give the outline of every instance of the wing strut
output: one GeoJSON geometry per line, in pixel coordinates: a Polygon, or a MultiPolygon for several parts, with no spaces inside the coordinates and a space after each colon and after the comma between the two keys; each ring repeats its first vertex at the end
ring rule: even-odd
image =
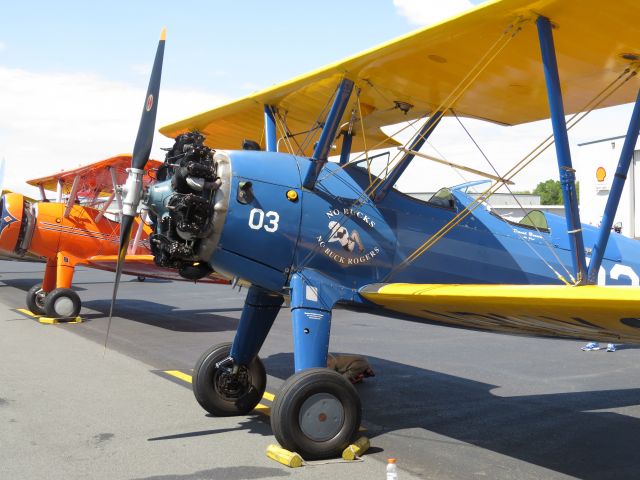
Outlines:
{"type": "Polygon", "coordinates": [[[67,201],[67,204],[63,216],[65,218],[69,218],[69,216],[71,209],[75,203],[79,186],[80,180],[80,175],[76,175],[73,181],[71,191],[67,201]]]}
{"type": "Polygon", "coordinates": [[[339,163],[341,165],[346,165],[349,161],[352,145],[353,135],[351,131],[342,131],[341,134],[343,138],[342,141],[342,146],[339,163]]]}
{"type": "Polygon", "coordinates": [[[273,152],[277,152],[277,136],[275,119],[274,114],[274,107],[268,105],[264,105],[265,131],[266,147],[266,151],[273,152]]]}
{"type": "Polygon", "coordinates": [[[382,201],[386,196],[390,188],[397,182],[399,178],[406,169],[413,159],[416,151],[420,149],[435,129],[443,116],[443,111],[436,111],[423,125],[420,130],[416,135],[411,143],[404,152],[404,156],[399,161],[379,187],[374,200],[377,202],[382,201]]]}
{"type": "Polygon", "coordinates": [[[102,204],[102,208],[100,210],[98,214],[95,218],[95,222],[99,222],[101,220],[105,213],[108,209],[115,197],[115,192],[116,191],[112,192],[108,199],[102,204]]]}
{"type": "Polygon", "coordinates": [[[313,153],[311,166],[306,175],[303,186],[308,189],[313,189],[318,176],[322,168],[327,161],[330,148],[335,138],[337,129],[350,97],[354,86],[354,82],[344,77],[339,85],[335,99],[327,117],[324,127],[313,153]]]}
{"type": "Polygon", "coordinates": [[[41,197],[41,201],[46,202],[47,202],[47,199],[44,187],[42,183],[41,182],[38,186],[41,197]]]}
{"type": "Polygon", "coordinates": [[[624,185],[633,155],[633,151],[637,142],[640,130],[640,89],[636,100],[619,160],[600,226],[598,237],[594,245],[591,260],[588,271],[588,282],[596,285],[598,273],[606,248],[615,216],[619,203],[624,185]]]}
{"type": "Polygon", "coordinates": [[[561,90],[551,24],[548,18],[540,16],[536,22],[538,31],[551,118],[563,197],[574,271],[577,284],[585,283],[587,276],[585,253],[575,183],[575,170],[573,169],[570,151],[561,90]]]}
{"type": "Polygon", "coordinates": [[[137,254],[137,251],[144,228],[147,216],[147,210],[142,208],[140,215],[140,221],[132,244],[129,248],[128,253],[133,255],[137,254]]]}
{"type": "Polygon", "coordinates": [[[117,182],[116,173],[113,167],[109,167],[109,171],[111,176],[113,189],[117,203],[118,207],[118,220],[121,221],[123,208],[122,203],[121,190],[117,182]]]}
{"type": "Polygon", "coordinates": [[[56,186],[56,203],[62,203],[63,193],[63,183],[62,179],[58,179],[56,186]]]}

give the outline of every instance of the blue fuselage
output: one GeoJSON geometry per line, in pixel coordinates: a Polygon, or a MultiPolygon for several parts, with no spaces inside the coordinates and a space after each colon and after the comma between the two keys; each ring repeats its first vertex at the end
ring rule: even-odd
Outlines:
{"type": "MultiPolygon", "coordinates": [[[[316,187],[311,191],[302,188],[302,180],[310,165],[309,159],[286,154],[251,151],[227,151],[231,167],[228,207],[218,243],[203,259],[218,271],[273,291],[286,291],[291,273],[304,270],[316,271],[354,294],[344,294],[340,300],[358,301],[356,291],[366,285],[380,282],[554,284],[562,283],[555,271],[570,281],[571,259],[567,231],[563,218],[546,214],[548,229],[538,229],[504,220],[482,206],[477,208],[437,242],[409,264],[398,268],[403,261],[474,200],[460,189],[452,189],[450,203],[421,201],[393,190],[380,202],[374,203],[367,194],[371,180],[366,170],[358,167],[343,168],[329,162],[320,173],[316,187]],[[249,184],[251,189],[250,201],[241,198],[238,191],[249,184]]],[[[598,283],[639,285],[640,255],[637,242],[614,233],[609,241],[598,283]]],[[[593,246],[597,231],[592,227],[583,225],[585,245],[593,246]]],[[[155,201],[157,213],[162,216],[164,208],[155,201]]]]}

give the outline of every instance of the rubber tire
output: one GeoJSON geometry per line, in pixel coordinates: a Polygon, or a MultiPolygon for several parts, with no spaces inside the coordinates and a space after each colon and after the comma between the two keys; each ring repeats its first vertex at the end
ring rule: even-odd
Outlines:
{"type": "Polygon", "coordinates": [[[282,447],[288,450],[297,452],[306,460],[314,460],[339,457],[344,449],[354,440],[359,430],[361,419],[361,404],[360,399],[353,385],[337,372],[324,368],[314,368],[297,373],[285,381],[280,392],[276,397],[271,411],[271,424],[274,435],[282,447]],[[306,436],[301,429],[299,419],[300,409],[306,399],[317,393],[328,393],[336,397],[341,403],[344,409],[344,423],[339,432],[331,439],[324,441],[313,440],[306,436]]]}
{"type": "Polygon", "coordinates": [[[137,277],[137,281],[139,282],[143,282],[147,279],[146,278],[145,276],[138,275],[137,277]]]}
{"type": "Polygon", "coordinates": [[[74,319],[79,315],[81,307],[81,300],[76,292],[67,288],[57,288],[48,293],[45,299],[45,314],[49,317],[59,319],[74,319]],[[57,301],[65,297],[72,301],[72,311],[68,314],[61,314],[55,310],[56,304],[57,301]]]}
{"type": "Polygon", "coordinates": [[[26,303],[27,307],[33,314],[38,315],[44,315],[45,313],[44,304],[40,305],[36,299],[36,294],[42,290],[42,284],[35,284],[28,292],[26,298],[26,303]]]}
{"type": "Polygon", "coordinates": [[[266,372],[263,364],[257,355],[247,367],[252,387],[243,396],[236,400],[227,399],[219,395],[212,383],[217,370],[216,364],[229,356],[231,348],[231,343],[223,343],[212,347],[201,356],[195,365],[192,381],[192,387],[196,399],[203,409],[217,417],[245,415],[252,411],[261,400],[266,388],[266,372]]]}

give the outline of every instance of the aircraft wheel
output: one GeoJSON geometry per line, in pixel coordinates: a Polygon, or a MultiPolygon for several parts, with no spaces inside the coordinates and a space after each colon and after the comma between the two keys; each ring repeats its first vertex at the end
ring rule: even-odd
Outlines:
{"type": "Polygon", "coordinates": [[[266,373],[262,361],[256,356],[247,366],[239,366],[236,374],[230,371],[231,366],[217,368],[216,364],[228,358],[231,348],[230,342],[214,346],[203,354],[197,362],[194,371],[192,382],[194,394],[199,404],[207,411],[216,416],[228,416],[243,415],[252,411],[262,398],[266,387],[266,373]]]}
{"type": "Polygon", "coordinates": [[[48,293],[45,299],[45,312],[47,316],[60,319],[71,319],[77,317],[80,312],[81,306],[81,301],[77,293],[70,289],[66,288],[57,288],[48,293]]]}
{"type": "Polygon", "coordinates": [[[138,277],[137,275],[137,281],[140,282],[144,282],[146,279],[146,277],[144,276],[139,275],[138,277]]]}
{"type": "Polygon", "coordinates": [[[361,405],[359,397],[353,385],[337,372],[324,368],[315,368],[302,371],[287,379],[274,401],[271,417],[271,424],[275,437],[283,448],[299,453],[305,460],[324,459],[339,456],[355,437],[360,426],[361,416],[361,405]]]}
{"type": "Polygon", "coordinates": [[[28,291],[26,299],[26,304],[29,310],[36,315],[45,315],[45,301],[47,294],[42,288],[42,284],[36,284],[28,291]]]}

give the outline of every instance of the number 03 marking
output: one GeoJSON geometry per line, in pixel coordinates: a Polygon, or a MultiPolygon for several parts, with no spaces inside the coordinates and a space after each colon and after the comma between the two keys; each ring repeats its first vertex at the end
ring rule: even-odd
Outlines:
{"type": "Polygon", "coordinates": [[[248,224],[251,229],[258,230],[264,228],[265,231],[272,233],[278,230],[279,214],[274,211],[270,211],[266,213],[260,209],[255,208],[250,211],[248,222],[248,224]],[[265,216],[268,222],[265,225],[265,216]]]}

